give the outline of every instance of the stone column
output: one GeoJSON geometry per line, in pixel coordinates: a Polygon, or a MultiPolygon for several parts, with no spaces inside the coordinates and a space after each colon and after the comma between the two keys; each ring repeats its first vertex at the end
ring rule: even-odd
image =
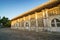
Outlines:
{"type": "Polygon", "coordinates": [[[56,19],[54,19],[55,27],[57,27],[56,19]]]}
{"type": "Polygon", "coordinates": [[[19,29],[20,27],[20,17],[19,19],[19,29]]]}
{"type": "Polygon", "coordinates": [[[22,18],[20,18],[20,29],[22,29],[22,18]]]}
{"type": "MultiPolygon", "coordinates": [[[[54,19],[55,27],[57,27],[56,19],[54,19]]],[[[56,12],[56,14],[59,12],[56,11],[53,11],[54,14],[56,12]]]]}
{"type": "Polygon", "coordinates": [[[30,14],[29,17],[29,32],[31,30],[30,25],[30,14]]]}
{"type": "Polygon", "coordinates": [[[47,26],[47,22],[48,18],[47,20],[48,14],[46,9],[41,11],[43,11],[43,21],[44,25],[43,30],[44,31],[47,26]]]}
{"type": "Polygon", "coordinates": [[[43,19],[44,27],[46,27],[46,19],[44,10],[42,10],[43,14],[43,19]]]}
{"type": "Polygon", "coordinates": [[[38,25],[37,16],[37,12],[35,12],[35,16],[36,22],[36,32],[38,32],[38,25]]]}
{"type": "Polygon", "coordinates": [[[49,25],[48,20],[48,10],[47,8],[45,12],[46,14],[46,31],[49,27],[49,26],[48,23],[49,25]]]}
{"type": "Polygon", "coordinates": [[[20,24],[19,23],[19,18],[18,21],[18,28],[20,24]]]}
{"type": "Polygon", "coordinates": [[[48,20],[48,9],[46,9],[46,17],[48,20]]]}
{"type": "Polygon", "coordinates": [[[13,20],[11,23],[11,28],[13,28],[14,27],[13,20]]]}
{"type": "Polygon", "coordinates": [[[18,21],[17,19],[16,22],[16,27],[18,30],[18,23],[17,25],[18,21]]]}
{"type": "Polygon", "coordinates": [[[23,18],[24,22],[24,30],[25,28],[25,17],[23,18]]]}
{"type": "Polygon", "coordinates": [[[46,20],[48,20],[48,9],[45,9],[45,12],[43,9],[43,15],[44,23],[45,25],[43,26],[46,26],[45,22],[46,24],[46,20]]]}

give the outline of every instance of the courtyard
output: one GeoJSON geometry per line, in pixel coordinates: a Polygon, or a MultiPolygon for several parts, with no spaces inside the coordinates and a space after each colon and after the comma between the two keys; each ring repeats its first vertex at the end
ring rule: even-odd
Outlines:
{"type": "Polygon", "coordinates": [[[60,33],[52,32],[41,32],[29,31],[23,30],[25,31],[21,30],[17,30],[8,28],[0,28],[0,40],[60,40],[60,33]]]}

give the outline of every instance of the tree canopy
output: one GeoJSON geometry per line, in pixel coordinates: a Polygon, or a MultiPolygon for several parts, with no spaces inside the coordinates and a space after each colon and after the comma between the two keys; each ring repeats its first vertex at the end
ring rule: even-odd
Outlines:
{"type": "Polygon", "coordinates": [[[11,22],[7,17],[3,16],[4,17],[0,18],[0,25],[3,27],[10,27],[11,26],[11,22]]]}

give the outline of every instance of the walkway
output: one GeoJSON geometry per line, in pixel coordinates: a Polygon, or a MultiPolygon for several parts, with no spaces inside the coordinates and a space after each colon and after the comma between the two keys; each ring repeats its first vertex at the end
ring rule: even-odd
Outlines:
{"type": "Polygon", "coordinates": [[[39,32],[35,32],[29,31],[31,32],[27,31],[16,30],[12,30],[9,28],[1,28],[0,31],[0,40],[60,40],[60,34],[59,33],[57,34],[58,33],[53,33],[41,32],[37,33],[39,32]]]}

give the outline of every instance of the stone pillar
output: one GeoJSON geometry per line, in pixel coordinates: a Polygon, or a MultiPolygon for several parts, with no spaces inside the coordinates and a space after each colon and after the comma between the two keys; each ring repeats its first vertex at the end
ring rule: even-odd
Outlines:
{"type": "Polygon", "coordinates": [[[22,23],[22,18],[20,18],[20,27],[22,27],[21,21],[22,23]]]}
{"type": "Polygon", "coordinates": [[[49,26],[48,23],[49,25],[48,20],[48,10],[47,8],[45,12],[46,14],[46,31],[49,27],[49,26]]]}
{"type": "Polygon", "coordinates": [[[19,18],[18,21],[18,28],[20,24],[19,23],[19,18]]]}
{"type": "Polygon", "coordinates": [[[16,19],[14,22],[14,27],[16,27],[16,19]]]}
{"type": "Polygon", "coordinates": [[[29,17],[29,32],[31,30],[30,25],[30,14],[29,17]]]}
{"type": "Polygon", "coordinates": [[[46,19],[44,10],[42,10],[43,14],[43,19],[44,27],[46,27],[46,19]]]}
{"type": "Polygon", "coordinates": [[[56,19],[54,19],[55,27],[57,27],[56,19]]]}
{"type": "Polygon", "coordinates": [[[38,25],[37,16],[37,12],[35,12],[35,16],[36,22],[36,32],[38,32],[38,25]]]}
{"type": "Polygon", "coordinates": [[[46,9],[44,10],[43,11],[43,19],[44,25],[43,30],[45,30],[47,28],[48,24],[47,25],[48,19],[48,10],[46,9]]]}
{"type": "Polygon", "coordinates": [[[46,9],[46,16],[48,20],[48,9],[46,9]]]}
{"type": "Polygon", "coordinates": [[[20,17],[19,19],[19,28],[20,26],[20,17]]]}
{"type": "MultiPolygon", "coordinates": [[[[55,27],[57,27],[56,19],[54,19],[55,27]]],[[[59,12],[56,11],[53,11],[54,14],[56,12],[56,14],[59,12]]]]}
{"type": "Polygon", "coordinates": [[[17,25],[18,21],[19,20],[16,20],[16,24],[15,25],[16,29],[18,29],[18,23],[17,25]]]}
{"type": "Polygon", "coordinates": [[[25,17],[23,18],[24,22],[24,30],[25,28],[25,17]]]}
{"type": "Polygon", "coordinates": [[[11,28],[13,28],[14,27],[13,20],[11,23],[11,28]]]}

